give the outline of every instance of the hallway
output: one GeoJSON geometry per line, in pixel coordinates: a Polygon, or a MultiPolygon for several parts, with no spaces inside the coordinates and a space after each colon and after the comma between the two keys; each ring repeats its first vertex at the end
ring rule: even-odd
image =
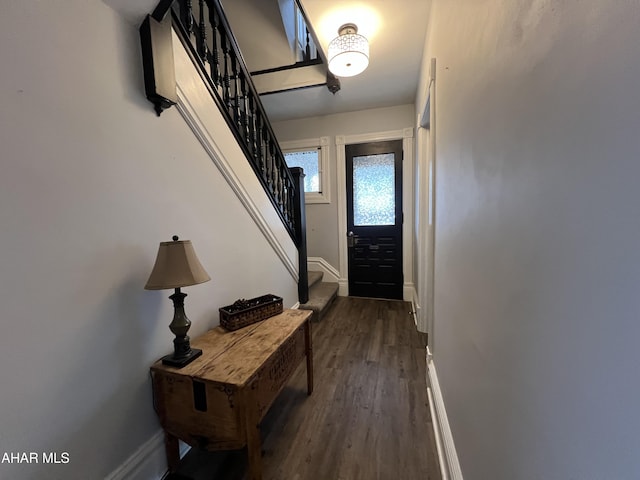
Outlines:
{"type": "MultiPolygon", "coordinates": [[[[330,312],[318,323],[313,323],[315,391],[311,397],[306,396],[306,372],[302,364],[274,404],[263,422],[263,467],[265,480],[335,480],[440,479],[426,388],[425,361],[426,335],[418,333],[409,312],[412,308],[408,302],[339,297],[330,312]]],[[[193,452],[188,454],[180,473],[192,479],[242,479],[246,468],[245,452],[193,452]]]]}

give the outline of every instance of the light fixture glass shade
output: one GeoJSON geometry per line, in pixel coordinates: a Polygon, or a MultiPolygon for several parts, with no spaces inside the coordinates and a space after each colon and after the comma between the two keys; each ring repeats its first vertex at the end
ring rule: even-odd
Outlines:
{"type": "Polygon", "coordinates": [[[357,27],[352,24],[346,24],[339,28],[339,36],[333,39],[328,46],[328,66],[330,71],[335,75],[339,77],[348,77],[357,75],[365,70],[369,63],[369,46],[368,41],[364,36],[357,34],[357,27]]]}
{"type": "Polygon", "coordinates": [[[144,288],[148,290],[155,290],[177,288],[203,283],[211,279],[201,264],[197,257],[192,244],[190,240],[179,241],[175,236],[174,241],[166,242],[161,242],[159,248],[154,266],[149,278],[144,288]]]}

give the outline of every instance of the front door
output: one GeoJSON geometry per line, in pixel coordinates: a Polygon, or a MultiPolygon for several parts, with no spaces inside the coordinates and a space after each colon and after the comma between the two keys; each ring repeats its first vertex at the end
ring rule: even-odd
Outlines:
{"type": "Polygon", "coordinates": [[[347,227],[349,286],[349,295],[376,298],[403,299],[402,233],[402,140],[346,145],[347,211],[347,227]]]}

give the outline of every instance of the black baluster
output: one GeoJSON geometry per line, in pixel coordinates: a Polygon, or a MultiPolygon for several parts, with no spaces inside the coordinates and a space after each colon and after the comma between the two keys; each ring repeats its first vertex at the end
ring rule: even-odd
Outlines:
{"type": "Polygon", "coordinates": [[[268,124],[266,120],[264,123],[264,131],[265,151],[266,155],[265,156],[265,175],[268,182],[268,176],[270,175],[269,168],[269,164],[271,156],[270,147],[270,139],[268,131],[268,124]]]}
{"type": "Polygon", "coordinates": [[[234,94],[233,113],[234,121],[237,126],[240,130],[241,133],[242,124],[241,126],[240,107],[239,85],[238,64],[238,60],[233,51],[233,56],[231,57],[232,65],[233,80],[234,94]]]}
{"type": "Polygon", "coordinates": [[[263,137],[265,153],[264,158],[264,166],[263,177],[266,184],[268,185],[269,181],[269,172],[270,152],[269,141],[268,137],[266,133],[266,127],[263,133],[263,137]]]}
{"type": "Polygon", "coordinates": [[[274,180],[274,192],[276,200],[280,210],[281,211],[282,194],[281,189],[282,188],[281,181],[281,176],[280,167],[277,156],[275,155],[274,160],[276,168],[274,170],[275,177],[274,180]]]}
{"type": "Polygon", "coordinates": [[[305,24],[306,36],[306,41],[305,56],[305,60],[307,61],[311,60],[311,59],[310,36],[309,31],[306,25],[305,24]]]}
{"type": "Polygon", "coordinates": [[[273,196],[273,143],[271,143],[271,137],[269,137],[269,164],[267,170],[268,181],[269,187],[269,191],[273,196]]]}
{"type": "Polygon", "coordinates": [[[259,156],[260,152],[258,146],[257,136],[258,120],[257,112],[256,103],[253,96],[251,96],[250,101],[250,119],[251,141],[252,149],[255,161],[257,166],[259,167],[259,156]]]}
{"type": "Polygon", "coordinates": [[[229,111],[231,107],[230,98],[230,80],[228,59],[229,55],[229,47],[227,38],[223,28],[220,30],[221,38],[221,43],[223,52],[224,64],[223,87],[223,98],[226,106],[229,111]]]}
{"type": "Polygon", "coordinates": [[[283,189],[284,197],[283,195],[282,215],[287,225],[289,223],[289,219],[288,214],[289,216],[288,207],[288,186],[286,182],[285,180],[283,189]]]}
{"type": "Polygon", "coordinates": [[[260,172],[264,177],[264,163],[265,163],[264,159],[265,157],[264,152],[265,152],[264,148],[263,129],[260,117],[258,115],[256,128],[257,142],[257,146],[259,151],[258,158],[260,168],[260,172]]]}
{"type": "Polygon", "coordinates": [[[278,164],[277,162],[277,158],[274,154],[274,167],[273,190],[273,194],[277,205],[280,206],[280,199],[279,192],[280,186],[279,181],[280,177],[278,164]]]}
{"type": "Polygon", "coordinates": [[[278,162],[278,167],[276,171],[276,199],[279,206],[280,211],[282,212],[282,174],[281,169],[280,162],[278,162]]]}
{"type": "Polygon", "coordinates": [[[268,153],[268,142],[266,136],[266,126],[263,122],[261,117],[260,119],[260,143],[261,147],[262,175],[263,178],[266,182],[266,177],[268,153]]]}
{"type": "Polygon", "coordinates": [[[287,211],[287,207],[288,193],[286,171],[285,173],[286,168],[283,163],[283,166],[281,170],[282,180],[282,206],[283,214],[286,215],[287,211]]]}
{"type": "Polygon", "coordinates": [[[286,179],[284,169],[283,167],[281,170],[281,184],[282,182],[281,191],[282,198],[281,200],[282,206],[281,208],[284,216],[286,215],[287,197],[287,192],[286,179]]]}
{"type": "Polygon", "coordinates": [[[274,167],[274,174],[272,192],[274,198],[276,203],[276,205],[280,206],[279,191],[279,175],[277,167],[277,165],[275,169],[274,167]]]}
{"type": "Polygon", "coordinates": [[[218,16],[216,10],[215,5],[209,5],[209,21],[211,25],[213,33],[212,38],[212,58],[210,59],[211,73],[211,77],[213,81],[215,87],[217,88],[220,82],[219,63],[219,57],[217,37],[218,31],[218,16]]]}
{"type": "Polygon", "coordinates": [[[252,125],[253,131],[253,139],[254,157],[259,171],[262,172],[262,149],[260,137],[260,127],[259,118],[257,110],[253,112],[253,121],[252,125]]]}
{"type": "Polygon", "coordinates": [[[272,140],[269,135],[269,158],[267,172],[267,176],[269,188],[271,193],[273,194],[274,176],[273,178],[274,172],[274,146],[272,140]]]}
{"type": "Polygon", "coordinates": [[[256,111],[255,119],[254,140],[258,157],[258,161],[261,166],[262,164],[262,155],[261,132],[261,118],[257,110],[256,111]]]}
{"type": "Polygon", "coordinates": [[[252,97],[248,87],[248,83],[243,74],[243,81],[242,86],[244,98],[244,110],[245,135],[247,146],[249,146],[251,151],[253,152],[252,135],[251,123],[252,119],[252,110],[251,103],[252,97]]]}
{"type": "Polygon", "coordinates": [[[270,135],[270,141],[273,146],[271,155],[270,174],[270,179],[271,193],[276,197],[277,181],[277,170],[276,153],[276,148],[273,140],[270,135]]]}
{"type": "Polygon", "coordinates": [[[205,2],[204,0],[199,0],[199,30],[198,35],[196,40],[197,50],[201,60],[206,67],[207,55],[206,31],[204,10],[205,2]]]}
{"type": "Polygon", "coordinates": [[[190,37],[193,31],[193,27],[192,4],[192,0],[186,0],[180,5],[184,8],[181,8],[182,18],[182,23],[187,33],[188,37],[190,37]]]}
{"type": "Polygon", "coordinates": [[[289,202],[289,186],[287,178],[284,170],[282,171],[283,175],[283,214],[288,223],[289,219],[290,221],[289,214],[289,208],[288,210],[289,202]]]}
{"type": "Polygon", "coordinates": [[[255,158],[256,154],[255,131],[255,125],[256,105],[255,98],[250,90],[248,93],[248,142],[255,158]]]}
{"type": "Polygon", "coordinates": [[[247,107],[246,84],[244,73],[240,70],[238,73],[239,78],[238,79],[237,84],[239,91],[239,103],[238,107],[239,117],[239,128],[245,145],[248,145],[247,126],[247,107]]]}
{"type": "Polygon", "coordinates": [[[254,132],[253,124],[254,120],[253,101],[253,97],[250,91],[247,92],[247,97],[245,101],[246,114],[247,126],[246,125],[247,133],[247,143],[251,152],[255,165],[255,159],[256,153],[255,148],[253,130],[254,132]]]}

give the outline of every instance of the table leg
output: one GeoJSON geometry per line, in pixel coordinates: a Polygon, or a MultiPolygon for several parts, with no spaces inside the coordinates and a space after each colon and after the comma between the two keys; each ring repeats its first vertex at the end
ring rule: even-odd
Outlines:
{"type": "Polygon", "coordinates": [[[246,429],[247,445],[249,469],[249,480],[262,480],[262,450],[261,441],[257,399],[255,398],[246,398],[245,410],[246,414],[246,429]]]}
{"type": "Polygon", "coordinates": [[[307,366],[307,379],[308,395],[311,395],[313,391],[313,355],[312,342],[311,323],[308,319],[305,323],[305,346],[307,366]]]}
{"type": "Polygon", "coordinates": [[[170,472],[174,472],[177,470],[180,460],[179,443],[178,438],[172,435],[165,431],[165,449],[168,467],[170,472]]]}

